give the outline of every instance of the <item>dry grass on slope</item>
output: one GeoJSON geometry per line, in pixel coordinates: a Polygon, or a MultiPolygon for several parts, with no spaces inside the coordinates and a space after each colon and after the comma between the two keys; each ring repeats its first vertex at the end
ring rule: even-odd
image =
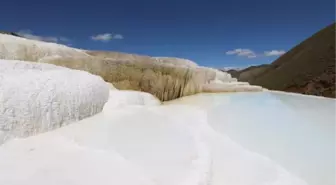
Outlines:
{"type": "Polygon", "coordinates": [[[152,94],[162,101],[172,100],[180,97],[195,94],[201,92],[204,81],[200,76],[207,76],[202,71],[196,72],[190,68],[182,67],[173,67],[173,66],[157,64],[149,62],[140,62],[136,60],[125,60],[103,59],[84,57],[86,58],[52,58],[42,61],[43,62],[49,63],[74,69],[83,70],[101,76],[106,81],[112,83],[117,88],[123,90],[134,90],[147,92],[152,94]]]}

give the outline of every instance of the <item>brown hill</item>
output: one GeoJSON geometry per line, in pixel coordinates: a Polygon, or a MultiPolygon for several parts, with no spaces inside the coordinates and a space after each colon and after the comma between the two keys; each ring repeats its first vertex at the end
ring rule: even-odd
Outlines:
{"type": "Polygon", "coordinates": [[[323,29],[296,46],[269,65],[252,66],[241,71],[227,71],[237,77],[241,81],[246,81],[255,85],[260,85],[268,89],[284,91],[335,98],[335,23],[323,29]]]}
{"type": "Polygon", "coordinates": [[[251,66],[242,70],[238,72],[239,76],[239,79],[242,81],[250,82],[256,79],[256,78],[267,70],[269,66],[268,64],[262,64],[264,65],[255,66],[251,66]]]}

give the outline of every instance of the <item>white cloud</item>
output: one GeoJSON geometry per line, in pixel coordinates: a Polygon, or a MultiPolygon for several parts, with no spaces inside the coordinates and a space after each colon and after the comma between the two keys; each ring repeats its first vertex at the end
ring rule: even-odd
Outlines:
{"type": "Polygon", "coordinates": [[[116,34],[116,36],[115,34],[113,38],[116,39],[123,39],[124,37],[120,34],[116,34]]]}
{"type": "Polygon", "coordinates": [[[20,30],[17,34],[23,37],[30,39],[42,41],[48,42],[52,42],[56,43],[61,41],[62,42],[69,42],[70,40],[64,37],[47,36],[42,36],[34,35],[32,31],[30,30],[20,30]]]}
{"type": "Polygon", "coordinates": [[[101,41],[106,42],[112,39],[112,34],[108,33],[104,33],[106,34],[100,34],[93,36],[91,36],[91,39],[97,41],[101,41]]]}
{"type": "MultiPolygon", "coordinates": [[[[256,54],[253,50],[249,49],[235,49],[226,52],[227,55],[235,55],[248,58],[256,58],[258,56],[262,56],[262,54],[256,54]]],[[[283,50],[272,50],[270,51],[264,51],[263,55],[268,57],[269,56],[280,56],[284,54],[286,52],[283,50]]]]}
{"type": "Polygon", "coordinates": [[[283,50],[273,50],[269,51],[265,51],[264,54],[266,56],[280,56],[284,54],[286,52],[283,50]]]}
{"type": "Polygon", "coordinates": [[[234,70],[239,71],[244,69],[248,67],[222,67],[221,69],[225,71],[232,70],[234,70]]]}
{"type": "Polygon", "coordinates": [[[249,49],[236,49],[228,51],[225,53],[228,55],[234,55],[250,58],[256,58],[257,56],[255,52],[249,49]]]}
{"type": "Polygon", "coordinates": [[[91,37],[92,40],[97,41],[108,42],[113,39],[123,39],[124,37],[120,34],[104,33],[105,34],[100,34],[92,36],[91,37]]]}

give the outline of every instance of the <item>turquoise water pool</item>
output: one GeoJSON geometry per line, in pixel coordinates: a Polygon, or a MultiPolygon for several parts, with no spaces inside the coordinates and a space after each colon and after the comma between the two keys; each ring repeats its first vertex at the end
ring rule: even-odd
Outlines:
{"type": "Polygon", "coordinates": [[[309,184],[314,185],[335,185],[335,105],[336,101],[334,99],[322,98],[269,91],[271,92],[249,93],[207,94],[186,97],[173,103],[190,104],[198,106],[207,110],[208,122],[217,132],[228,136],[234,141],[249,150],[267,157],[279,164],[288,171],[304,180],[309,184]]]}

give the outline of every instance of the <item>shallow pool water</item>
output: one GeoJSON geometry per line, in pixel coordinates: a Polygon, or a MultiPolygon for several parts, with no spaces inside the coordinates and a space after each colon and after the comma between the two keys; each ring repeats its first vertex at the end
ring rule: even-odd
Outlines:
{"type": "Polygon", "coordinates": [[[235,142],[247,149],[267,157],[279,164],[291,173],[301,178],[311,185],[335,185],[335,109],[336,101],[332,99],[278,92],[266,91],[268,92],[250,93],[203,94],[183,98],[169,103],[194,105],[206,110],[209,125],[217,132],[227,136],[235,142]]]}
{"type": "Polygon", "coordinates": [[[144,105],[138,100],[118,107],[115,98],[111,97],[101,113],[52,131],[25,138],[10,139],[0,146],[0,184],[25,185],[43,185],[47,184],[78,185],[105,184],[132,185],[317,185],[334,185],[335,161],[335,127],[334,122],[335,100],[325,99],[279,93],[262,92],[258,93],[204,94],[187,97],[161,105],[144,105]],[[139,101],[139,105],[133,104],[139,101]]]}

